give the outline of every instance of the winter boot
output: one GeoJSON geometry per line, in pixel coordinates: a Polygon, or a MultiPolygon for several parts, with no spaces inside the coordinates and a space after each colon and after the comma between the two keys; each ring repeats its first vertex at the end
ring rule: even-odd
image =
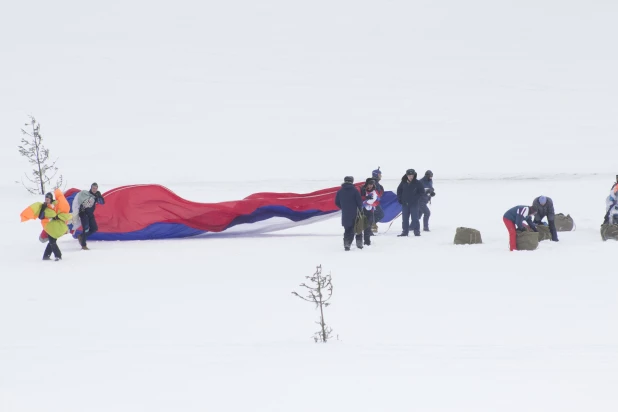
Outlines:
{"type": "Polygon", "coordinates": [[[422,230],[425,232],[430,232],[429,227],[428,229],[427,227],[422,230]]]}
{"type": "Polygon", "coordinates": [[[55,259],[53,260],[58,261],[62,260],[62,258],[61,256],[59,257],[55,257],[55,259]]]}
{"type": "Polygon", "coordinates": [[[408,233],[406,232],[402,232],[401,234],[397,235],[397,237],[408,237],[408,233]]]}
{"type": "Polygon", "coordinates": [[[49,256],[44,256],[42,260],[51,260],[51,257],[49,256]]]}
{"type": "Polygon", "coordinates": [[[351,244],[349,243],[345,240],[344,241],[344,249],[345,251],[349,251],[350,249],[351,244]]]}
{"type": "Polygon", "coordinates": [[[90,250],[86,245],[82,245],[81,249],[84,250],[90,250]]]}
{"type": "Polygon", "coordinates": [[[356,238],[356,245],[358,249],[362,249],[363,247],[363,242],[362,237],[361,235],[357,235],[356,238]]]}
{"type": "Polygon", "coordinates": [[[414,234],[414,236],[419,237],[421,236],[420,231],[415,231],[414,234]]]}

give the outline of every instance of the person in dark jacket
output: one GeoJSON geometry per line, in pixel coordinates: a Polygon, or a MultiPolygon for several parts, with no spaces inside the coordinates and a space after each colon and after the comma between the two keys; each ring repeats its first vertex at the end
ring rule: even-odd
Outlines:
{"type": "Polygon", "coordinates": [[[431,202],[431,198],[435,196],[435,192],[433,186],[433,174],[431,170],[427,170],[424,177],[419,181],[423,184],[425,191],[419,202],[419,219],[423,217],[423,231],[429,232],[429,219],[431,214],[430,210],[428,206],[431,202]]]}
{"type": "MultiPolygon", "coordinates": [[[[384,188],[380,183],[382,176],[381,170],[379,166],[378,169],[372,171],[372,177],[375,182],[376,188],[381,198],[384,194],[384,188]]],[[[372,230],[373,234],[377,234],[378,230],[377,223],[384,218],[384,212],[381,205],[378,205],[375,210],[375,217],[374,222],[372,226],[372,230]]]]}
{"type": "Polygon", "coordinates": [[[530,207],[526,206],[516,206],[506,211],[503,217],[503,221],[509,233],[509,241],[510,251],[517,250],[517,231],[523,231],[527,230],[526,225],[536,232],[538,231],[532,219],[532,218],[537,212],[533,206],[530,207]]]}
{"type": "Polygon", "coordinates": [[[552,239],[550,240],[557,242],[558,240],[557,232],[555,224],[555,212],[553,202],[551,198],[544,196],[539,196],[533,200],[532,206],[537,210],[534,221],[536,225],[542,224],[542,218],[547,217],[549,229],[550,229],[552,239]]]}
{"type": "MultiPolygon", "coordinates": [[[[344,228],[344,249],[349,252],[354,236],[354,228],[357,216],[360,210],[364,207],[359,190],[353,185],[354,178],[350,176],[346,176],[341,187],[336,194],[335,201],[336,206],[342,211],[342,225],[344,228]]],[[[358,249],[363,249],[362,239],[361,236],[357,236],[356,241],[358,249]]]]}
{"type": "Polygon", "coordinates": [[[82,225],[83,233],[78,236],[79,242],[83,250],[89,250],[87,246],[87,238],[97,232],[98,226],[94,215],[97,204],[105,204],[104,198],[98,190],[98,183],[93,183],[89,191],[82,191],[85,193],[84,200],[79,205],[78,215],[82,225]]]}
{"type": "Polygon", "coordinates": [[[419,209],[419,202],[425,191],[423,184],[417,179],[417,174],[414,169],[408,169],[402,178],[397,190],[397,197],[399,202],[402,206],[402,233],[398,236],[403,237],[408,235],[410,226],[415,236],[420,236],[419,209]],[[412,221],[410,225],[410,217],[412,221]]]}

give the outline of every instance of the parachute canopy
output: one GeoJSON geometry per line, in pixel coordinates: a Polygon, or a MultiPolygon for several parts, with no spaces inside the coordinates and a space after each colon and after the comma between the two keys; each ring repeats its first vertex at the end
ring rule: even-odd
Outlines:
{"type": "MultiPolygon", "coordinates": [[[[217,203],[202,203],[192,202],[180,197],[165,187],[158,185],[131,185],[113,189],[103,195],[105,199],[105,205],[98,205],[95,214],[99,229],[88,240],[143,240],[181,238],[226,233],[241,235],[245,234],[266,233],[308,224],[339,216],[341,211],[335,206],[334,199],[339,186],[305,194],[289,193],[257,193],[240,200],[217,203]]],[[[381,222],[388,222],[394,219],[401,210],[394,192],[385,192],[381,200],[381,204],[385,215],[381,222]]],[[[64,194],[71,205],[74,197],[79,193],[79,189],[70,189],[64,194]]],[[[80,228],[72,226],[73,237],[78,236],[81,232],[80,228]]]]}

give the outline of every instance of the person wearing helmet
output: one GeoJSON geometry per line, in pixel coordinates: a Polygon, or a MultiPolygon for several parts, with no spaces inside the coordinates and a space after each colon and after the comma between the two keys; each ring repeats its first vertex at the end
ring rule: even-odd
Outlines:
{"type": "Polygon", "coordinates": [[[413,169],[408,169],[402,178],[397,190],[397,197],[399,202],[402,206],[402,232],[398,237],[407,237],[411,228],[415,236],[420,236],[419,207],[419,202],[425,191],[423,184],[417,179],[417,172],[413,169]],[[410,225],[410,217],[412,221],[410,225]]]}
{"type": "Polygon", "coordinates": [[[549,227],[551,235],[551,240],[557,243],[558,239],[557,232],[555,224],[555,212],[553,202],[551,198],[544,196],[539,196],[533,200],[532,206],[537,210],[534,221],[536,225],[542,224],[542,218],[547,217],[549,227]]]}
{"type": "Polygon", "coordinates": [[[430,210],[428,206],[431,202],[431,198],[435,196],[435,192],[433,186],[433,174],[431,170],[426,170],[424,177],[419,181],[424,185],[425,192],[421,198],[419,204],[419,219],[422,218],[423,220],[423,231],[429,232],[429,219],[431,214],[430,210]]]}
{"type": "MultiPolygon", "coordinates": [[[[346,176],[340,189],[336,192],[335,202],[336,206],[342,211],[342,225],[344,228],[344,249],[349,252],[354,236],[354,227],[359,211],[363,209],[363,204],[360,193],[354,185],[354,178],[351,176],[346,176]]],[[[363,246],[361,236],[357,236],[356,243],[358,248],[362,250],[363,246]]]]}

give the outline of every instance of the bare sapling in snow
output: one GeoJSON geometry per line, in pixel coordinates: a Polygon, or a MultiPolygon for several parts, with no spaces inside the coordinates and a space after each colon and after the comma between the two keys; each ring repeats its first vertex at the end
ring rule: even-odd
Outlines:
{"type": "Polygon", "coordinates": [[[314,337],[315,342],[321,342],[325,343],[332,337],[332,329],[326,325],[324,315],[324,309],[330,305],[329,300],[331,299],[333,290],[331,274],[322,275],[322,268],[320,264],[316,269],[315,273],[311,276],[306,276],[309,284],[303,283],[300,286],[306,289],[306,295],[302,296],[296,292],[292,292],[292,294],[308,302],[316,304],[316,309],[320,308],[320,316],[319,321],[315,322],[320,326],[320,330],[314,334],[313,339],[314,337]]]}
{"type": "Polygon", "coordinates": [[[20,155],[27,158],[30,164],[34,166],[30,176],[25,173],[26,179],[31,183],[27,184],[22,180],[23,186],[32,194],[38,194],[45,195],[46,189],[50,187],[54,189],[62,187],[63,183],[63,179],[62,174],[57,178],[55,184],[51,183],[58,173],[58,169],[56,166],[56,161],[49,162],[50,153],[49,149],[45,148],[42,143],[42,136],[40,132],[40,125],[34,117],[30,116],[30,122],[25,124],[28,130],[21,129],[22,134],[21,145],[18,147],[20,155]]]}

